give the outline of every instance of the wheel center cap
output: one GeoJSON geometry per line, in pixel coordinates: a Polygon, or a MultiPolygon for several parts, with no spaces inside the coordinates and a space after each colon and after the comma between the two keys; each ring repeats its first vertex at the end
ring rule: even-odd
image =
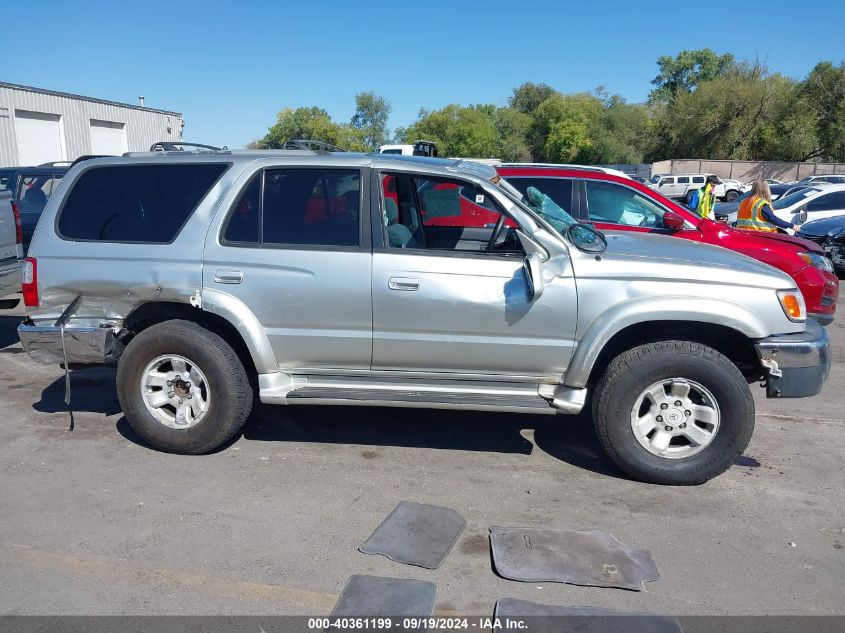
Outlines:
{"type": "Polygon", "coordinates": [[[181,379],[174,381],[174,391],[178,396],[183,397],[190,393],[190,388],[185,381],[181,379]]]}
{"type": "Polygon", "coordinates": [[[670,409],[665,412],[664,418],[669,425],[674,426],[683,422],[684,418],[683,412],[682,412],[677,409],[670,409]]]}

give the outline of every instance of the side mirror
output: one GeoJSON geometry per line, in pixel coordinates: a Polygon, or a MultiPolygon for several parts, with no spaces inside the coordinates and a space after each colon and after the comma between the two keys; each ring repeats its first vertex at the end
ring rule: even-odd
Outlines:
{"type": "Polygon", "coordinates": [[[543,294],[544,288],[544,284],[542,276],[542,266],[540,256],[534,252],[526,255],[523,261],[523,268],[528,288],[529,300],[532,301],[538,298],[543,294]]]}
{"type": "Polygon", "coordinates": [[[799,222],[798,220],[797,224],[802,224],[806,222],[808,218],[808,215],[806,207],[802,207],[804,208],[799,209],[798,216],[799,222]]]}
{"type": "Polygon", "coordinates": [[[663,216],[663,224],[664,228],[672,230],[680,230],[684,228],[685,224],[685,219],[678,213],[671,211],[666,211],[663,216]]]}

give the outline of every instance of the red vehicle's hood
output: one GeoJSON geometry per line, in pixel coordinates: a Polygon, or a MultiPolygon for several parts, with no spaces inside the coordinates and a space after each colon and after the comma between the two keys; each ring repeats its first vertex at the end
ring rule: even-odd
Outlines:
{"type": "Polygon", "coordinates": [[[823,253],[823,249],[818,245],[808,240],[801,238],[792,236],[782,233],[774,233],[759,231],[744,231],[739,229],[735,229],[726,226],[724,230],[740,231],[743,235],[749,235],[758,238],[778,241],[782,243],[787,243],[811,252],[818,252],[823,253]]]}

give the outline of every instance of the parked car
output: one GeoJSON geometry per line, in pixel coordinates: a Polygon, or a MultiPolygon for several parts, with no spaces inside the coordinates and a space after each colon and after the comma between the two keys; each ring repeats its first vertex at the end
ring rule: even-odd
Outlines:
{"type": "Polygon", "coordinates": [[[801,184],[813,185],[820,184],[845,184],[845,174],[828,174],[826,175],[818,175],[807,177],[798,181],[801,184]]]}
{"type": "MultiPolygon", "coordinates": [[[[683,201],[688,204],[694,191],[703,187],[708,174],[656,174],[649,180],[649,186],[666,197],[683,201]]],[[[714,189],[716,198],[725,201],[732,201],[744,192],[744,185],[733,179],[728,183],[721,179],[714,189]]]]}
{"type": "MultiPolygon", "coordinates": [[[[739,207],[743,200],[751,196],[752,192],[749,190],[731,202],[718,202],[714,207],[714,213],[717,221],[727,222],[733,225],[736,221],[739,207]]],[[[804,185],[784,184],[769,185],[773,202],[792,193],[806,189],[808,188],[804,185]]]]}
{"type": "Polygon", "coordinates": [[[798,236],[819,244],[830,258],[838,274],[845,275],[845,215],[841,215],[809,222],[801,226],[798,236]]]}
{"type": "Polygon", "coordinates": [[[11,167],[7,168],[0,168],[0,191],[10,191],[14,189],[13,184],[15,181],[14,176],[20,168],[18,167],[11,167]]]}
{"type": "Polygon", "coordinates": [[[0,300],[4,299],[10,295],[19,292],[21,288],[21,261],[23,253],[20,223],[20,219],[11,203],[11,193],[7,191],[0,191],[0,300]]]}
{"type": "Polygon", "coordinates": [[[597,171],[572,168],[502,165],[498,173],[524,194],[531,185],[549,196],[558,205],[580,221],[593,223],[600,230],[615,230],[665,234],[684,239],[725,247],[771,265],[789,274],[803,293],[811,315],[824,324],[831,322],[836,310],[839,282],[821,248],[812,242],[778,233],[755,233],[734,229],[722,223],[701,218],[684,207],[633,181],[597,171]]]}
{"type": "Polygon", "coordinates": [[[46,208],[25,261],[23,294],[29,317],[17,330],[27,353],[44,362],[116,362],[118,395],[128,423],[150,445],[177,453],[206,453],[237,435],[250,412],[254,388],[264,403],[393,406],[555,414],[581,412],[590,393],[597,433],[609,456],[635,478],[667,484],[698,484],[727,469],[749,442],[755,421],[750,385],[763,380],[768,397],[802,397],[818,393],[830,370],[828,333],[807,316],[804,300],[793,280],[779,270],[725,249],[659,235],[605,234],[559,213],[533,211],[492,167],[468,162],[397,156],[298,152],[182,153],[89,160],[76,166],[46,208]],[[462,215],[461,195],[499,216],[493,226],[437,225],[429,219],[462,215]]]}
{"type": "Polygon", "coordinates": [[[68,171],[68,167],[61,166],[45,167],[34,167],[18,168],[14,176],[14,185],[12,202],[20,216],[22,227],[23,247],[25,253],[28,248],[33,233],[43,210],[47,202],[63,176],[68,171]]]}
{"type": "Polygon", "coordinates": [[[829,184],[819,183],[779,199],[772,204],[775,215],[784,220],[796,224],[801,224],[806,221],[811,221],[845,214],[845,184],[829,184]]]}
{"type": "Polygon", "coordinates": [[[438,157],[438,149],[436,143],[431,141],[419,140],[411,144],[389,144],[379,146],[378,153],[397,155],[434,157],[438,157]]]}

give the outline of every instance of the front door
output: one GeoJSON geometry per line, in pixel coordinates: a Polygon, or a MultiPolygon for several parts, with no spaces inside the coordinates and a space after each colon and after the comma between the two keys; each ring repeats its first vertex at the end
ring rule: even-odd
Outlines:
{"type": "Polygon", "coordinates": [[[562,376],[572,355],[577,311],[575,284],[568,259],[554,277],[547,276],[545,293],[532,300],[523,268],[524,253],[516,232],[519,227],[484,190],[461,180],[385,172],[378,177],[384,223],[384,234],[374,235],[373,275],[373,369],[481,376],[506,376],[510,379],[558,381],[562,376]],[[502,231],[495,244],[489,243],[500,218],[502,231]]]}
{"type": "Polygon", "coordinates": [[[281,370],[336,369],[370,370],[372,314],[370,286],[371,280],[369,235],[362,234],[362,178],[360,169],[300,168],[272,168],[258,172],[236,193],[219,230],[209,233],[204,258],[204,286],[233,295],[247,306],[257,318],[266,333],[281,370]]]}

